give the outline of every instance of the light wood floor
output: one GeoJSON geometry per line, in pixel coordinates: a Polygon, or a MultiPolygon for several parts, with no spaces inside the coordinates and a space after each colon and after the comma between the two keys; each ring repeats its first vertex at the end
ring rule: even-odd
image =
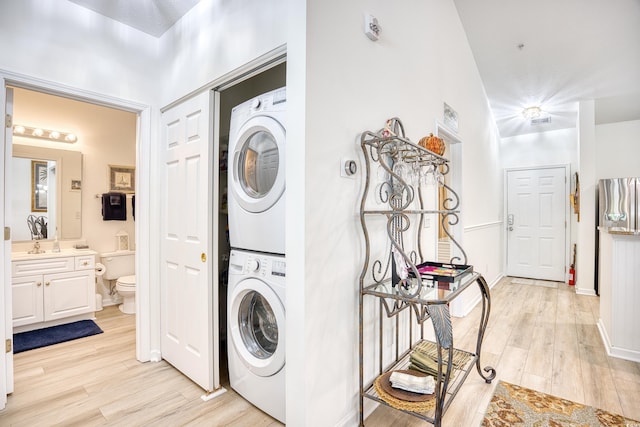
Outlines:
{"type": "MultiPolygon", "coordinates": [[[[134,317],[121,314],[114,306],[97,313],[97,322],[106,333],[15,355],[15,392],[11,395],[6,409],[0,412],[0,426],[44,426],[61,425],[94,426],[101,425],[134,426],[278,426],[282,425],[252,406],[227,387],[228,392],[208,402],[201,401],[202,390],[165,362],[140,363],[135,360],[134,317]]],[[[640,420],[640,364],[607,357],[596,327],[599,299],[595,297],[577,296],[572,288],[562,284],[556,289],[541,286],[513,284],[506,278],[492,289],[492,310],[482,355],[482,363],[496,368],[499,376],[489,386],[473,371],[444,417],[444,426],[477,426],[481,421],[496,383],[500,379],[601,408],[640,420]]],[[[379,407],[366,421],[366,426],[421,426],[426,424],[417,419],[385,407],[379,407]]],[[[454,320],[454,339],[457,347],[474,350],[479,311],[477,307],[468,317],[454,320]]]]}
{"type": "Polygon", "coordinates": [[[114,305],[97,312],[97,323],[105,333],[15,355],[15,391],[9,397],[6,409],[0,412],[0,426],[120,426],[278,426],[282,425],[245,401],[226,385],[226,393],[207,402],[201,400],[204,391],[164,361],[156,363],[140,363],[135,360],[135,317],[121,313],[114,305]]]}
{"type": "MultiPolygon", "coordinates": [[[[599,297],[576,295],[573,287],[560,283],[556,289],[535,285],[514,284],[506,277],[492,289],[492,307],[481,358],[482,366],[489,365],[497,369],[497,377],[492,384],[486,384],[475,371],[471,372],[443,419],[444,426],[479,426],[498,380],[505,381],[640,420],[640,364],[607,356],[596,325],[599,309],[599,297]]],[[[456,347],[474,351],[480,307],[476,307],[470,315],[464,318],[454,319],[454,343],[456,347]]],[[[422,426],[425,422],[386,407],[379,407],[365,422],[366,426],[422,426]]]]}

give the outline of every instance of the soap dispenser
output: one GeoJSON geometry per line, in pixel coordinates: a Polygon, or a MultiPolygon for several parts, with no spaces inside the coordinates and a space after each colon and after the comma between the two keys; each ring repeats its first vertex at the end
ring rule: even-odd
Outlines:
{"type": "Polygon", "coordinates": [[[61,252],[60,251],[60,247],[59,242],[57,238],[57,232],[56,235],[54,237],[53,247],[52,252],[57,253],[61,252]]]}

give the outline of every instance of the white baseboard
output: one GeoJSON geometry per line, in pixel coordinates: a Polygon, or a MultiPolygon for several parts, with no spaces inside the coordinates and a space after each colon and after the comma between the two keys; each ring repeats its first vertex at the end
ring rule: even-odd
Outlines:
{"type": "MultiPolygon", "coordinates": [[[[459,312],[458,312],[453,316],[458,317],[466,317],[481,301],[482,295],[480,294],[473,299],[469,301],[463,306],[461,308],[459,312]]],[[[491,283],[488,284],[490,290],[505,276],[503,274],[499,274],[491,283]]]]}
{"type": "Polygon", "coordinates": [[[609,356],[627,360],[640,363],[640,352],[634,350],[630,350],[617,347],[613,346],[610,340],[606,330],[602,322],[602,319],[598,319],[597,326],[604,345],[606,351],[609,356]]]}

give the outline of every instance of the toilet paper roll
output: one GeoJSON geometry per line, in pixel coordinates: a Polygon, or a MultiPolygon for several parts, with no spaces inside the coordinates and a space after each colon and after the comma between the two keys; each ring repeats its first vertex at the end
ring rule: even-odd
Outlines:
{"type": "Polygon", "coordinates": [[[101,263],[96,263],[95,266],[95,275],[97,276],[101,276],[105,273],[106,267],[101,263]]]}

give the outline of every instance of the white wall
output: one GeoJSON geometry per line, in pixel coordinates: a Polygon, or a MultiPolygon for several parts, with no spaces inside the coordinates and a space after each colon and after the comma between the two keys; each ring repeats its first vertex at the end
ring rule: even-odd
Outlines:
{"type": "Polygon", "coordinates": [[[577,293],[582,294],[594,295],[594,281],[595,265],[594,261],[596,216],[595,212],[597,177],[597,165],[600,161],[595,136],[595,104],[593,100],[579,101],[578,128],[578,139],[580,186],[580,221],[577,225],[577,240],[576,280],[575,284],[577,293]]]}
{"type": "Polygon", "coordinates": [[[506,169],[510,168],[533,167],[570,164],[572,172],[577,169],[577,140],[576,129],[564,129],[539,133],[534,133],[506,138],[502,138],[500,144],[500,155],[502,167],[506,169]]]}
{"type": "Polygon", "coordinates": [[[52,2],[45,0],[3,0],[0,18],[0,68],[22,74],[125,99],[140,101],[149,104],[158,92],[159,75],[153,71],[159,69],[159,44],[157,39],[67,1],[52,2]]]}
{"type": "MultiPolygon", "coordinates": [[[[289,81],[289,93],[305,92],[304,99],[296,97],[290,101],[291,121],[305,123],[304,127],[289,128],[288,136],[295,141],[305,141],[304,150],[297,150],[287,159],[297,163],[296,170],[304,173],[304,219],[295,224],[304,230],[294,251],[288,247],[288,265],[304,265],[303,277],[287,277],[294,286],[305,286],[288,293],[288,307],[302,305],[303,323],[287,336],[297,344],[288,354],[287,369],[293,369],[296,377],[287,379],[288,391],[295,390],[294,408],[288,407],[288,423],[295,425],[354,425],[357,417],[358,384],[358,279],[364,255],[364,245],[357,212],[363,176],[354,180],[339,177],[339,164],[342,157],[357,159],[362,172],[358,143],[359,132],[380,129],[388,117],[398,116],[403,120],[407,134],[414,141],[434,130],[436,119],[442,120],[442,108],[445,101],[458,111],[463,146],[463,221],[467,224],[497,221],[501,214],[501,174],[497,157],[498,143],[480,80],[453,3],[445,0],[434,2],[411,1],[400,8],[385,1],[364,1],[334,2],[310,2],[296,11],[307,16],[307,28],[300,38],[305,45],[290,51],[289,69],[305,70],[305,80],[289,81]],[[362,32],[364,12],[375,14],[383,28],[380,41],[373,43],[362,32]],[[305,55],[304,59],[293,56],[298,51],[305,55]]],[[[500,240],[491,235],[481,248],[468,254],[472,264],[479,250],[497,254],[493,262],[500,266],[500,240]]],[[[476,237],[465,235],[465,245],[476,237]]]]}
{"type": "Polygon", "coordinates": [[[640,120],[598,125],[595,128],[596,147],[598,160],[596,166],[597,179],[640,176],[640,137],[640,120]]]}
{"type": "Polygon", "coordinates": [[[220,78],[225,74],[243,66],[258,57],[286,43],[287,26],[285,25],[287,14],[287,2],[283,0],[237,0],[231,1],[210,0],[201,1],[160,38],[162,55],[167,64],[160,68],[162,103],[163,106],[220,78]]]}

